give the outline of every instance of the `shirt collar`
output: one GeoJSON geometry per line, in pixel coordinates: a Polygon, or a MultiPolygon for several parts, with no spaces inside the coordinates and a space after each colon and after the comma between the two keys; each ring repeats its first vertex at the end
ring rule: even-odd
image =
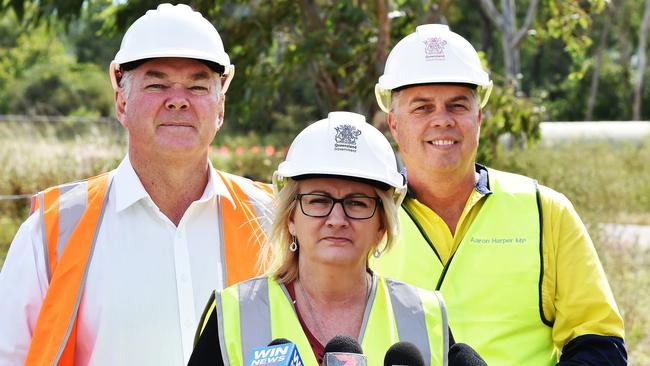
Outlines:
{"type": "MultiPolygon", "coordinates": [[[[113,179],[114,179],[116,198],[116,211],[119,212],[129,207],[142,199],[147,198],[153,202],[142,184],[133,167],[127,154],[116,170],[113,179]]],[[[209,169],[209,179],[201,198],[196,202],[204,202],[209,200],[216,196],[220,196],[226,198],[234,206],[236,206],[225,184],[221,178],[216,172],[211,162],[208,159],[209,169]]]]}
{"type": "MultiPolygon", "coordinates": [[[[492,192],[489,187],[488,169],[484,166],[475,162],[475,170],[479,176],[475,186],[475,190],[482,195],[492,194],[492,192]]],[[[412,198],[417,198],[414,192],[410,186],[407,186],[408,190],[407,191],[407,197],[412,198]]],[[[405,168],[402,172],[405,173],[405,168]]]]}
{"type": "Polygon", "coordinates": [[[475,171],[480,175],[475,186],[476,191],[483,195],[491,194],[492,192],[489,187],[488,170],[486,167],[480,164],[476,163],[475,166],[475,171]]]}

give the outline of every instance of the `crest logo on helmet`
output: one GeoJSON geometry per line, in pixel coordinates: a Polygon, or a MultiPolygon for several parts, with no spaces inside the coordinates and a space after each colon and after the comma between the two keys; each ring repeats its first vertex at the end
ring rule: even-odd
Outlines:
{"type": "Polygon", "coordinates": [[[353,126],[346,124],[335,127],[336,133],[335,139],[334,150],[338,151],[342,151],[357,152],[357,146],[356,142],[358,137],[360,136],[362,132],[353,126]]]}
{"type": "Polygon", "coordinates": [[[434,60],[444,60],[446,56],[444,50],[447,43],[444,39],[437,37],[433,37],[425,40],[423,42],[425,45],[425,58],[427,61],[434,60]]]}

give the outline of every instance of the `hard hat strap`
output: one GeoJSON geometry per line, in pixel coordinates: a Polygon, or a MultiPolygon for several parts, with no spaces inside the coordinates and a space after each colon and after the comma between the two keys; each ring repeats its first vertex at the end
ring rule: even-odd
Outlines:
{"type": "Polygon", "coordinates": [[[493,87],[493,83],[490,79],[490,81],[489,85],[480,87],[479,88],[480,108],[483,109],[487,103],[491,94],[493,87]]]}
{"type": "Polygon", "coordinates": [[[381,88],[380,84],[376,84],[375,87],[375,93],[378,104],[381,110],[387,113],[391,112],[390,111],[391,99],[391,90],[381,88]]]}
{"type": "Polygon", "coordinates": [[[225,68],[224,73],[221,77],[222,83],[222,89],[220,93],[225,94],[229,87],[230,83],[231,83],[235,73],[235,66],[233,65],[229,65],[231,66],[225,68]]]}

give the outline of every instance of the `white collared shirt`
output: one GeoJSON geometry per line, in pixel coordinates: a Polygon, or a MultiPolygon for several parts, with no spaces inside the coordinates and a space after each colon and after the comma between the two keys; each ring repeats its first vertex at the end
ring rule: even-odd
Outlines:
{"type": "MultiPolygon", "coordinates": [[[[112,174],[114,178],[104,216],[98,236],[78,314],[76,360],[78,365],[186,365],[192,350],[194,334],[204,307],[212,290],[223,286],[217,204],[218,197],[222,196],[235,205],[223,182],[210,164],[210,177],[202,197],[190,205],[177,227],[159,210],[143,187],[127,156],[112,174]]],[[[42,302],[48,287],[40,223],[33,214],[20,228],[11,246],[0,276],[0,365],[23,365],[42,302]]]]}

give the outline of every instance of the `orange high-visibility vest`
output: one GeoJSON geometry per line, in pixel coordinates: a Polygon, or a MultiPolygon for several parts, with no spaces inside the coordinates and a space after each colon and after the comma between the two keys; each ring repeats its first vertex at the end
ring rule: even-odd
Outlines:
{"type": "MultiPolygon", "coordinates": [[[[108,172],[101,175],[82,181],[50,188],[34,196],[32,200],[32,212],[38,211],[41,223],[49,287],[42,304],[25,363],[30,366],[57,365],[73,366],[75,354],[77,315],[92,255],[108,198],[108,193],[112,180],[108,172]]],[[[220,196],[217,202],[218,222],[223,244],[224,280],[226,286],[255,277],[258,273],[257,264],[258,252],[266,237],[263,227],[263,216],[272,198],[270,186],[233,175],[217,171],[228,190],[235,205],[220,196]]]]}

